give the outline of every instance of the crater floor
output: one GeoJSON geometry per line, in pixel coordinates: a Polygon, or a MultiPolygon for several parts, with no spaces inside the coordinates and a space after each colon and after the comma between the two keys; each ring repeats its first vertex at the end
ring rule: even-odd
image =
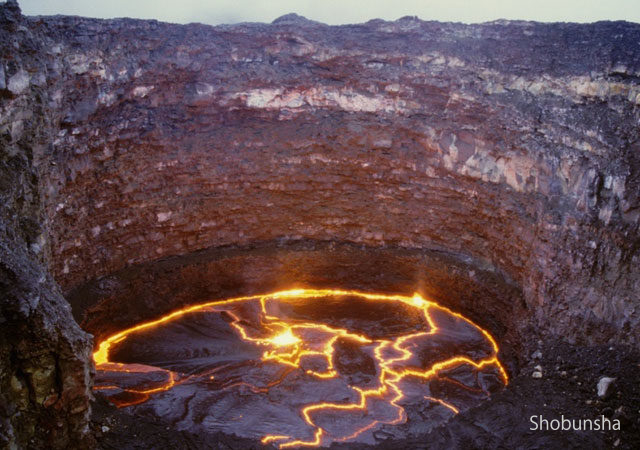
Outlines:
{"type": "Polygon", "coordinates": [[[193,432],[217,432],[257,440],[283,447],[329,445],[335,442],[355,442],[372,444],[424,434],[463,410],[473,407],[507,384],[509,378],[498,358],[498,345],[489,333],[462,316],[417,295],[411,297],[363,293],[354,291],[298,289],[260,296],[235,298],[192,306],[135,326],[114,335],[102,342],[94,355],[98,371],[95,390],[119,407],[130,409],[137,417],[160,418],[177,429],[193,432]]]}

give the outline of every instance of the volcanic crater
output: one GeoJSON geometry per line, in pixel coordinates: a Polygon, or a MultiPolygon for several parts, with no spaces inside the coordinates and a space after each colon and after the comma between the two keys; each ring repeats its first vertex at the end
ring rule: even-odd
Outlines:
{"type": "Polygon", "coordinates": [[[335,448],[449,448],[544,447],[637,448],[640,444],[640,296],[640,25],[624,22],[546,24],[502,21],[471,25],[422,21],[414,17],[333,27],[290,14],[269,24],[177,25],[153,21],[23,16],[15,1],[0,4],[0,293],[0,445],[9,448],[246,448],[324,446],[335,448]],[[621,423],[620,430],[532,431],[530,417],[606,418],[621,423]]]}

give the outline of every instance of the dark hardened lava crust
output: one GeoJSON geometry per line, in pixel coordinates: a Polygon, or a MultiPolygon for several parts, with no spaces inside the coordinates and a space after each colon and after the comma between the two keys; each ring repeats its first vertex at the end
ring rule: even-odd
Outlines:
{"type": "MultiPolygon", "coordinates": [[[[636,381],[640,378],[639,353],[628,348],[584,347],[550,343],[541,345],[542,358],[522,368],[521,374],[513,378],[505,390],[493,395],[490,400],[453,418],[445,424],[427,434],[410,439],[384,443],[374,448],[387,449],[494,449],[498,448],[547,449],[611,448],[636,449],[640,446],[640,415],[638,409],[640,402],[640,387],[636,381]],[[530,431],[530,415],[542,415],[548,419],[559,419],[563,415],[568,418],[594,418],[604,416],[621,420],[621,431],[597,432],[530,431]],[[613,394],[607,400],[598,400],[595,387],[599,378],[604,373],[618,379],[613,394]],[[533,379],[530,374],[537,363],[548,368],[543,379],[533,379]],[[563,371],[567,372],[567,376],[560,376],[563,371]]],[[[161,449],[170,448],[178,450],[217,449],[259,449],[266,448],[260,442],[222,434],[195,434],[173,430],[155,419],[136,417],[98,397],[94,405],[92,429],[96,432],[100,449],[161,449]],[[106,425],[110,429],[104,434],[100,428],[106,425]]],[[[334,445],[330,448],[366,449],[375,447],[358,444],[334,445]]]]}

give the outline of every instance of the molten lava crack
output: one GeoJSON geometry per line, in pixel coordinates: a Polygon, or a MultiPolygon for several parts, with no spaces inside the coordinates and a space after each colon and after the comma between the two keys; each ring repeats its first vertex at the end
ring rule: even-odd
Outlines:
{"type": "MultiPolygon", "coordinates": [[[[455,414],[508,383],[508,376],[498,358],[499,346],[489,333],[461,315],[416,294],[412,297],[337,290],[296,289],[262,295],[215,301],[188,307],[124,330],[102,341],[93,355],[98,372],[97,389],[120,407],[144,404],[154,395],[188,385],[207,386],[209,396],[240,389],[264,397],[263,401],[275,403],[274,397],[282,396],[287,404],[301,404],[297,416],[304,421],[304,427],[293,425],[283,432],[284,425],[261,423],[244,433],[260,433],[261,442],[286,447],[328,445],[332,442],[361,439],[365,442],[376,442],[374,432],[386,426],[403,424],[408,421],[407,407],[414,417],[425,404],[442,408],[448,414],[455,414]],[[187,325],[190,330],[198,328],[190,320],[214,317],[221,326],[198,325],[204,330],[230,328],[225,342],[242,341],[243,348],[258,349],[256,361],[251,360],[251,350],[244,359],[236,357],[245,350],[213,357],[219,345],[197,354],[197,364],[176,359],[163,361],[148,349],[134,362],[129,350],[155,333],[169,333],[169,328],[187,325]],[[117,363],[113,353],[125,356],[117,363]],[[322,383],[334,383],[325,388],[322,383]]],[[[244,413],[232,419],[244,421],[244,413]]],[[[221,426],[217,418],[212,426],[221,426]]]]}

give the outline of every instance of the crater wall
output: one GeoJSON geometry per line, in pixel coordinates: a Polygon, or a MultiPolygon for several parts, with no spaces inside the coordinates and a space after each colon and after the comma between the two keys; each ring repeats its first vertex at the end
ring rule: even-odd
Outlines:
{"type": "Polygon", "coordinates": [[[580,341],[636,341],[631,329],[638,323],[638,143],[639,65],[632,42],[640,37],[638,26],[626,23],[569,24],[495,23],[469,26],[424,22],[408,17],[393,23],[373,21],[361,25],[331,27],[290,15],[270,25],[254,24],[215,27],[173,25],[151,22],[59,18],[33,22],[51,37],[47,53],[60,65],[61,83],[50,95],[60,115],[60,128],[52,144],[50,166],[43,180],[52,272],[64,290],[137,263],[229,244],[244,245],[256,241],[308,239],[360,243],[366,246],[445,250],[469,256],[500,272],[522,288],[535,326],[580,341]]]}

